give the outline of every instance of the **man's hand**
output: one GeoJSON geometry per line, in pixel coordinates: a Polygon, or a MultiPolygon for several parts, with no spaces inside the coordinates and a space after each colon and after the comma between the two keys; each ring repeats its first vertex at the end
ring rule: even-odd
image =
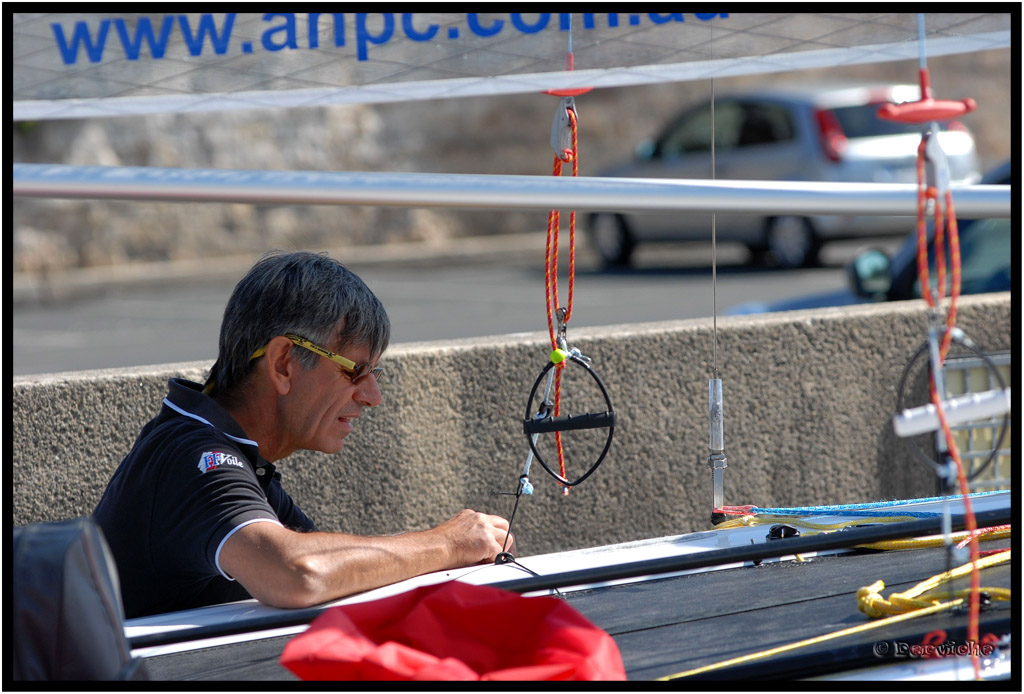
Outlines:
{"type": "Polygon", "coordinates": [[[456,568],[481,563],[493,562],[498,554],[504,551],[515,553],[515,541],[513,536],[509,534],[509,522],[503,518],[466,509],[433,530],[444,537],[450,553],[450,563],[448,568],[456,568]]]}

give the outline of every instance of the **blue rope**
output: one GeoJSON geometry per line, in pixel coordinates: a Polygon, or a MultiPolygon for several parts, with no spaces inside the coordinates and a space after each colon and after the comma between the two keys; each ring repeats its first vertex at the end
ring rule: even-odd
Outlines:
{"type": "MultiPolygon", "coordinates": [[[[877,516],[879,510],[900,506],[939,501],[946,499],[953,501],[963,499],[962,495],[955,495],[947,497],[940,496],[916,499],[872,502],[853,504],[804,507],[761,508],[756,506],[751,509],[752,513],[770,515],[843,515],[859,517],[864,516],[877,516]],[[873,509],[868,512],[863,509],[873,509]]],[[[925,518],[939,516],[942,512],[923,512],[903,511],[896,514],[901,516],[925,518]]],[[[1001,490],[978,492],[967,495],[972,499],[1005,492],[1001,490]]]]}
{"type": "MultiPolygon", "coordinates": [[[[755,507],[752,512],[758,515],[799,516],[826,516],[839,515],[853,517],[878,517],[881,509],[873,511],[862,510],[846,511],[833,511],[813,509],[803,510],[792,508],[783,508],[779,509],[755,507]]],[[[918,518],[929,518],[941,516],[941,512],[898,511],[890,515],[899,517],[918,518]]]]}

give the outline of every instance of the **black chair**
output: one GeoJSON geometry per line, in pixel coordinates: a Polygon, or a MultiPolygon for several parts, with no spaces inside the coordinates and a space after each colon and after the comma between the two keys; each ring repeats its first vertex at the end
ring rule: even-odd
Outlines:
{"type": "Polygon", "coordinates": [[[123,629],[124,617],[116,566],[100,529],[88,518],[13,527],[13,679],[23,681],[148,680],[142,659],[132,657],[123,629]]]}

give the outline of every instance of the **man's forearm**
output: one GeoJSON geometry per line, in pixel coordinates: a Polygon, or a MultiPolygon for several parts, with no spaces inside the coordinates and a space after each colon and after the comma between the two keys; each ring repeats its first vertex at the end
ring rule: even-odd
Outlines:
{"type": "Polygon", "coordinates": [[[296,608],[318,604],[393,583],[430,572],[470,565],[491,559],[501,550],[508,529],[504,519],[464,510],[454,518],[432,529],[391,536],[369,537],[335,533],[297,533],[270,523],[257,523],[243,528],[229,539],[221,553],[221,567],[260,601],[274,606],[296,608]]]}

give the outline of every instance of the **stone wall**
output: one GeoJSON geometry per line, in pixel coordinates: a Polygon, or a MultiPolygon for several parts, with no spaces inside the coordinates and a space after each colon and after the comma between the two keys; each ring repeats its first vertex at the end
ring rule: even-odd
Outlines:
{"type": "MultiPolygon", "coordinates": [[[[718,360],[725,391],[726,504],[797,505],[856,502],[933,495],[935,478],[892,432],[896,388],[906,363],[924,340],[927,316],[923,302],[917,301],[718,319],[718,360]]],[[[383,405],[365,414],[339,455],[300,452],[280,464],[287,489],[323,529],[373,534],[392,533],[436,524],[464,507],[508,515],[513,498],[491,493],[514,490],[529,447],[521,428],[528,394],[549,353],[546,333],[396,346],[385,356],[389,373],[383,405]]],[[[535,495],[522,498],[516,521],[521,553],[533,554],[706,529],[710,512],[707,391],[711,362],[712,319],[702,319],[574,330],[574,345],[589,357],[610,391],[619,420],[606,462],[567,497],[534,463],[535,495]]],[[[201,362],[16,378],[13,384],[11,440],[14,524],[88,515],[142,425],[158,411],[169,376],[201,380],[209,364],[201,362]]],[[[1012,295],[1005,293],[961,298],[958,324],[981,348],[992,351],[1011,348],[1012,295]]],[[[566,375],[567,411],[604,409],[591,382],[566,375]]],[[[578,468],[595,452],[594,442],[566,441],[569,464],[578,468]]]]}

